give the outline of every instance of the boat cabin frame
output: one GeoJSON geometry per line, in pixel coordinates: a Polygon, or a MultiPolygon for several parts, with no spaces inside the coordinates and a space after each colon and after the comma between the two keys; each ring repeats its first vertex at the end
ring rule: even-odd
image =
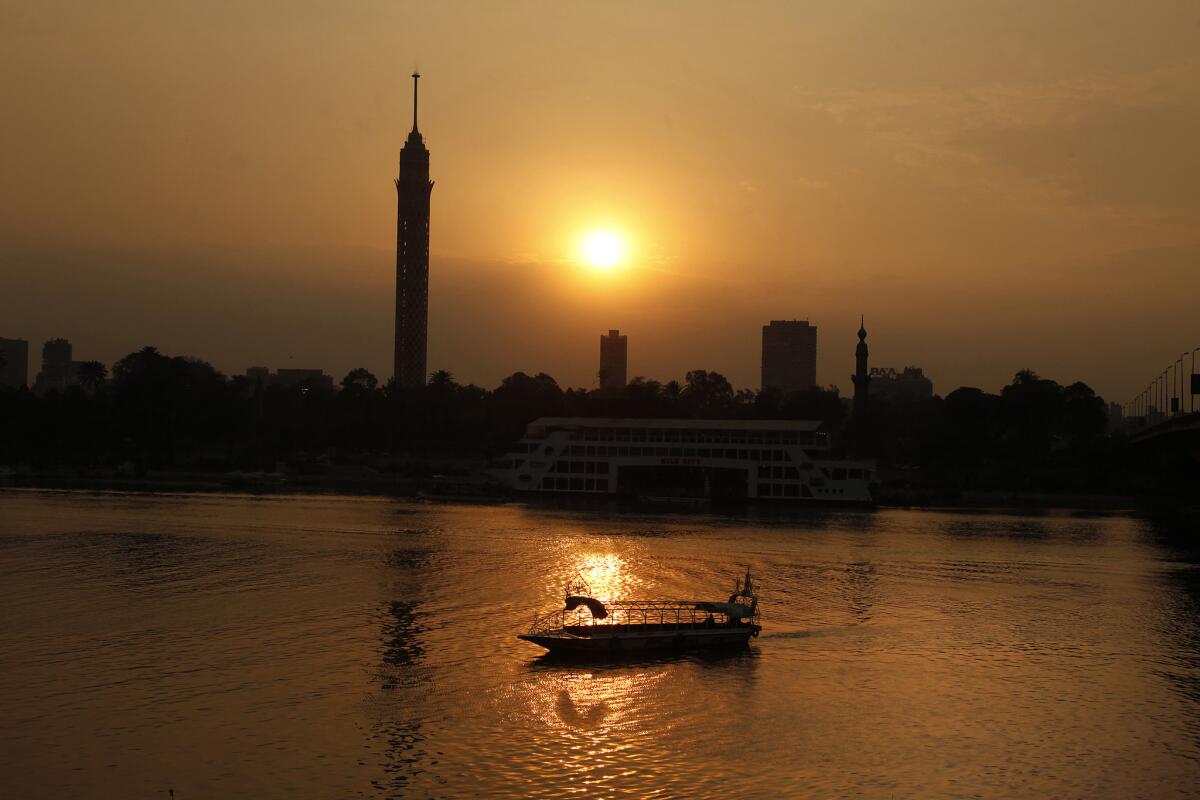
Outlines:
{"type": "Polygon", "coordinates": [[[710,603],[703,601],[662,600],[638,600],[634,601],[610,601],[603,604],[608,616],[600,618],[594,616],[587,606],[581,606],[573,610],[562,609],[535,617],[529,631],[529,635],[545,635],[563,631],[582,636],[603,635],[631,630],[682,630],[699,628],[752,626],[758,624],[758,609],[746,605],[744,614],[736,616],[720,611],[705,608],[710,603]]]}

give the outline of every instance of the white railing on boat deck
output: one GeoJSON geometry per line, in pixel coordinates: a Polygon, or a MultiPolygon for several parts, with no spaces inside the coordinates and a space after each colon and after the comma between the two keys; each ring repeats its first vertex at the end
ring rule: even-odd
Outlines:
{"type": "MultiPolygon", "coordinates": [[[[730,616],[720,612],[711,612],[694,608],[694,603],[680,603],[676,601],[647,601],[632,603],[626,600],[606,604],[608,616],[601,619],[593,618],[590,611],[584,606],[571,611],[561,610],[535,618],[528,633],[534,634],[554,632],[569,627],[607,627],[621,625],[699,625],[711,618],[715,627],[725,627],[730,625],[730,616]]],[[[742,618],[749,624],[756,623],[756,615],[742,618]]]]}

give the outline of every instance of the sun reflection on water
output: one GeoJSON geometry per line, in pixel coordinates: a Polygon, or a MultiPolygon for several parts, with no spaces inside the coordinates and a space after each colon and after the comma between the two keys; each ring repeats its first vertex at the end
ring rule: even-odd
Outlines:
{"type": "Polygon", "coordinates": [[[644,583],[635,573],[626,559],[615,553],[593,553],[581,553],[573,561],[574,571],[587,583],[592,597],[607,602],[613,600],[634,598],[638,590],[644,583]]]}
{"type": "Polygon", "coordinates": [[[624,569],[624,559],[613,553],[600,554],[594,553],[584,555],[576,564],[577,573],[588,583],[592,596],[603,601],[608,601],[622,596],[624,569]]]}

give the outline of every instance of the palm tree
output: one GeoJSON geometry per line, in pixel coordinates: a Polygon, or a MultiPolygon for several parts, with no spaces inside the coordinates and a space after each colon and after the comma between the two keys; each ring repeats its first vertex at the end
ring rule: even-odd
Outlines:
{"type": "Polygon", "coordinates": [[[453,388],[457,385],[451,372],[444,370],[438,370],[431,373],[429,377],[428,386],[432,389],[448,389],[453,388]]]}
{"type": "Polygon", "coordinates": [[[679,414],[679,409],[683,392],[683,388],[677,380],[671,380],[661,386],[660,392],[660,396],[665,405],[669,414],[675,415],[679,414]]]}
{"type": "Polygon", "coordinates": [[[1024,368],[1016,373],[1013,380],[1013,385],[1023,385],[1035,383],[1040,380],[1040,376],[1034,371],[1028,368],[1024,368]]]}
{"type": "Polygon", "coordinates": [[[75,373],[77,382],[90,393],[95,394],[106,383],[108,376],[107,368],[101,362],[92,360],[80,363],[76,368],[75,373]]]}

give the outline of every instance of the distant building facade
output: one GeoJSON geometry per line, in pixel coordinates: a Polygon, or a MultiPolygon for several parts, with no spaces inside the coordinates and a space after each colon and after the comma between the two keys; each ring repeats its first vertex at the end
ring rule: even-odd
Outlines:
{"type": "Polygon", "coordinates": [[[627,385],[627,336],[620,334],[618,329],[610,329],[607,335],[600,338],[600,353],[599,386],[602,391],[619,392],[627,385]]]}
{"type": "Polygon", "coordinates": [[[772,321],[762,328],[762,355],[761,368],[763,389],[775,389],[785,394],[796,391],[808,390],[816,387],[817,341],[817,328],[806,320],[772,321]]]}
{"type": "Polygon", "coordinates": [[[429,180],[429,153],[417,125],[417,82],[420,75],[414,71],[413,127],[401,152],[398,175],[395,181],[398,201],[394,362],[394,376],[397,386],[406,387],[425,386],[427,378],[428,283],[430,224],[430,201],[433,182],[429,180]]]}
{"type": "Polygon", "coordinates": [[[28,341],[20,339],[10,339],[0,338],[0,386],[18,389],[28,387],[28,341]]]}
{"type": "Polygon", "coordinates": [[[324,373],[322,369],[306,369],[282,368],[273,373],[266,367],[249,367],[246,371],[246,378],[251,385],[260,385],[265,388],[274,386],[289,389],[295,388],[330,392],[334,391],[335,386],[333,377],[324,373]]]}
{"type": "Polygon", "coordinates": [[[872,392],[874,396],[892,400],[923,400],[933,398],[933,384],[920,367],[906,366],[900,371],[890,367],[872,368],[869,373],[872,384],[872,392]]]}
{"type": "Polygon", "coordinates": [[[1111,432],[1120,429],[1124,424],[1125,419],[1123,405],[1117,402],[1110,402],[1107,409],[1108,429],[1111,432]]]}
{"type": "Polygon", "coordinates": [[[42,364],[34,384],[34,392],[41,395],[51,391],[64,391],[75,382],[75,363],[72,359],[73,347],[67,339],[55,338],[45,342],[42,351],[42,364]]]}

